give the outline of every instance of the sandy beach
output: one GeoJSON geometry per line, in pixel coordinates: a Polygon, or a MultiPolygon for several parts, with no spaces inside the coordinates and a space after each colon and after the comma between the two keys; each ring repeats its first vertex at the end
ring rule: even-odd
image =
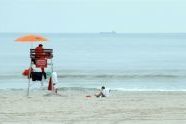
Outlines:
{"type": "Polygon", "coordinates": [[[95,91],[89,90],[77,91],[79,90],[68,90],[60,91],[61,96],[52,95],[45,91],[41,91],[35,90],[31,91],[30,97],[26,97],[26,90],[0,90],[0,124],[7,124],[11,123],[24,124],[26,123],[30,124],[46,124],[61,123],[74,124],[78,123],[87,124],[124,124],[158,124],[156,123],[165,124],[181,124],[186,123],[186,92],[128,92],[112,91],[110,97],[104,98],[97,98],[92,95],[96,92],[95,91]],[[87,95],[91,95],[91,97],[86,97],[87,95]]]}

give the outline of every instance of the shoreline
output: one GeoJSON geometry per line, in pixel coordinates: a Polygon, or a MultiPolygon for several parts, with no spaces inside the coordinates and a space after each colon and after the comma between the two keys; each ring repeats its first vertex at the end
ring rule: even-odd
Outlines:
{"type": "MultiPolygon", "coordinates": [[[[166,90],[160,89],[162,90],[158,89],[147,89],[149,90],[145,89],[129,89],[115,88],[111,89],[113,88],[107,88],[111,90],[111,91],[118,92],[186,92],[186,89],[180,90],[166,90]]],[[[66,91],[70,90],[75,91],[96,91],[100,89],[101,88],[95,88],[79,87],[62,87],[57,89],[60,91],[66,91]]],[[[26,92],[27,88],[2,88],[4,89],[0,89],[0,91],[21,91],[25,90],[26,92]]],[[[32,88],[31,86],[30,90],[39,91],[47,91],[47,87],[36,87],[32,88]]]]}

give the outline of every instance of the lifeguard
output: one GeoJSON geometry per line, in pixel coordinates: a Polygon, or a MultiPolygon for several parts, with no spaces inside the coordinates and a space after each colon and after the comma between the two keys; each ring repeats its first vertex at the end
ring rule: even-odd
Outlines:
{"type": "MultiPolygon", "coordinates": [[[[43,46],[44,45],[40,44],[35,48],[35,57],[34,64],[36,64],[36,60],[42,59],[45,58],[45,54],[44,51],[43,46]]],[[[42,72],[44,72],[44,67],[41,67],[42,72]]]]}
{"type": "Polygon", "coordinates": [[[35,48],[35,58],[41,58],[45,55],[43,55],[44,53],[43,46],[44,45],[40,44],[35,48]]]}

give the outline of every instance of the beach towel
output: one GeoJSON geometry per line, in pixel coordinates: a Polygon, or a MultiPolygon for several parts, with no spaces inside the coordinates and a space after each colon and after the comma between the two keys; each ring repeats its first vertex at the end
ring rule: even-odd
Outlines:
{"type": "Polygon", "coordinates": [[[31,75],[32,81],[41,81],[42,79],[42,77],[43,73],[41,72],[31,72],[31,75]]]}
{"type": "Polygon", "coordinates": [[[52,79],[53,83],[57,84],[58,82],[57,76],[57,72],[53,72],[52,75],[52,79]]]}

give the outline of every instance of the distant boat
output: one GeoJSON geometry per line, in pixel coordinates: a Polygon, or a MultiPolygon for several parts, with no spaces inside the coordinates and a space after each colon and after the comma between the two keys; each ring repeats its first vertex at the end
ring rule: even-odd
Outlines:
{"type": "Polygon", "coordinates": [[[114,31],[110,32],[100,32],[100,34],[116,34],[116,32],[114,31]]]}

